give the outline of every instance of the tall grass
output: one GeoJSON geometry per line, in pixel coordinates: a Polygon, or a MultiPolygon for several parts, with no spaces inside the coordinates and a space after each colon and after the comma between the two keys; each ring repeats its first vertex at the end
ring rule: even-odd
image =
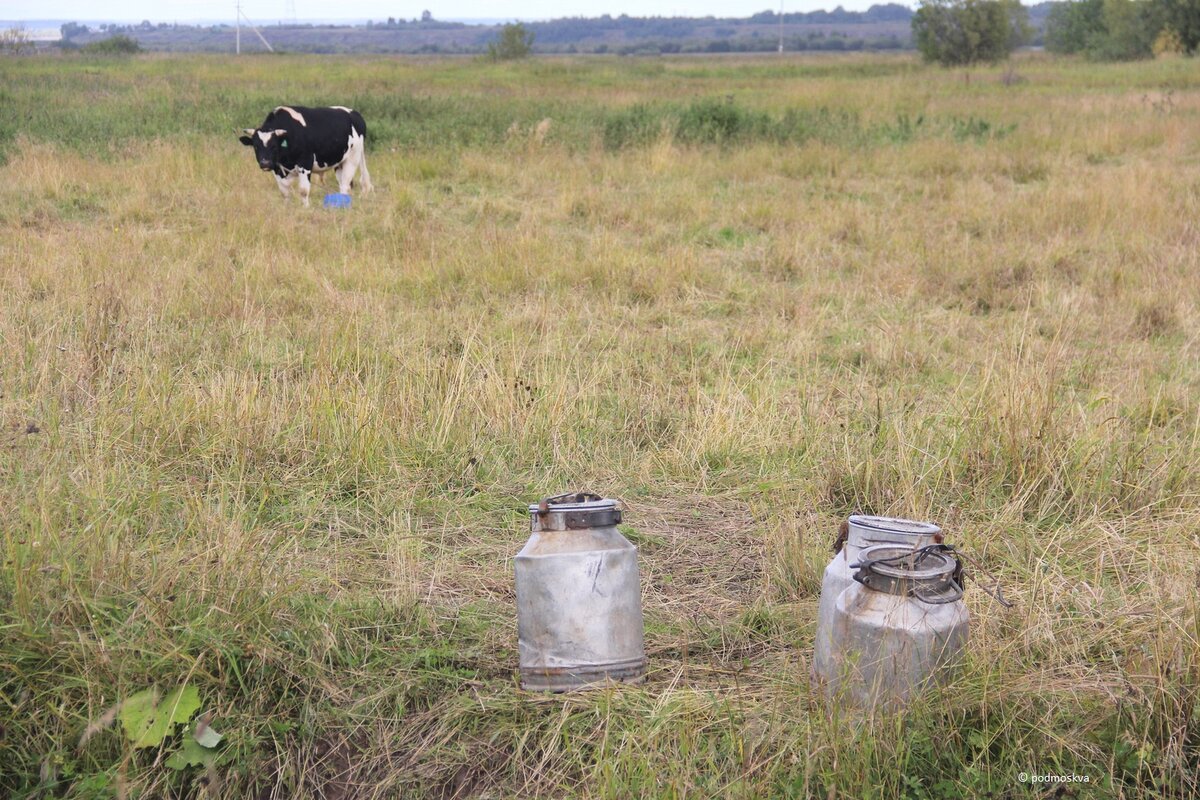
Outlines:
{"type": "Polygon", "coordinates": [[[1156,86],[1197,81],[1185,62],[1103,66],[1030,59],[1017,66],[1030,80],[1009,86],[985,69],[971,80],[890,57],[784,60],[540,61],[507,67],[452,60],[143,57],[118,61],[79,58],[0,60],[10,177],[0,191],[0,787],[7,796],[417,797],[422,796],[1043,797],[1047,788],[1018,781],[1020,772],[1087,775],[1078,797],[1195,797],[1200,756],[1200,617],[1197,604],[1198,300],[1191,98],[1165,114],[1144,98],[1156,86]],[[806,683],[817,588],[837,521],[854,510],[935,518],[997,577],[1016,607],[1004,610],[973,583],[971,656],[951,686],[899,715],[860,718],[823,705],[806,683]],[[576,485],[620,497],[641,556],[651,671],[646,687],[550,698],[517,690],[510,559],[526,536],[525,502],[576,485]],[[376,191],[343,215],[284,204],[231,134],[280,102],[347,102],[363,109],[374,136],[369,155],[376,191]],[[146,687],[194,685],[223,740],[213,767],[168,768],[180,734],[149,750],[132,750],[112,712],[146,687]]]}

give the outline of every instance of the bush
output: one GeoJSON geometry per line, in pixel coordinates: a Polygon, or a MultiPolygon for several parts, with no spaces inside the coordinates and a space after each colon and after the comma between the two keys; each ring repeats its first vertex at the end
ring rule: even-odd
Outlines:
{"type": "Polygon", "coordinates": [[[1052,52],[1068,54],[1081,53],[1094,60],[1130,60],[1148,58],[1155,54],[1155,44],[1163,30],[1164,9],[1162,3],[1149,0],[1072,0],[1053,4],[1046,21],[1046,49],[1052,52]]]}
{"type": "Polygon", "coordinates": [[[911,21],[915,45],[925,60],[939,63],[945,66],[966,66],[979,62],[995,62],[1004,59],[1029,37],[1028,12],[1018,0],[924,0],[911,21]]]}
{"type": "Polygon", "coordinates": [[[1103,7],[1104,32],[1089,43],[1086,52],[1089,58],[1100,60],[1133,60],[1153,57],[1153,44],[1162,28],[1162,19],[1159,6],[1145,0],[1104,0],[1103,7]]]}
{"type": "Polygon", "coordinates": [[[1103,16],[1104,0],[1070,0],[1052,3],[1045,24],[1045,47],[1047,51],[1064,54],[1084,53],[1091,39],[1105,32],[1103,16]]]}
{"type": "Polygon", "coordinates": [[[1181,38],[1172,28],[1164,28],[1156,37],[1152,46],[1153,53],[1155,57],[1178,55],[1186,53],[1186,47],[1181,38]]]}
{"type": "Polygon", "coordinates": [[[19,55],[34,48],[29,35],[23,28],[15,26],[0,33],[0,52],[7,52],[19,55]]]}
{"type": "Polygon", "coordinates": [[[603,143],[608,150],[618,150],[626,147],[647,145],[661,135],[668,124],[665,114],[646,105],[639,104],[622,111],[615,112],[604,120],[603,131],[603,143]]]}
{"type": "Polygon", "coordinates": [[[772,124],[770,117],[764,113],[745,110],[728,101],[724,102],[709,99],[696,101],[687,106],[680,113],[675,133],[680,142],[690,144],[728,144],[743,139],[757,139],[769,132],[772,124]]]}
{"type": "Polygon", "coordinates": [[[108,55],[121,54],[128,54],[141,52],[141,48],[137,40],[121,33],[101,40],[89,43],[82,48],[82,52],[90,54],[108,55]]]}
{"type": "Polygon", "coordinates": [[[1200,49],[1200,0],[1154,0],[1154,4],[1161,15],[1164,26],[1169,27],[1178,39],[1184,52],[1190,55],[1200,49]]]}
{"type": "Polygon", "coordinates": [[[488,56],[493,60],[513,60],[526,58],[530,54],[534,38],[534,34],[526,29],[522,23],[511,23],[503,26],[496,41],[488,44],[488,56]]]}

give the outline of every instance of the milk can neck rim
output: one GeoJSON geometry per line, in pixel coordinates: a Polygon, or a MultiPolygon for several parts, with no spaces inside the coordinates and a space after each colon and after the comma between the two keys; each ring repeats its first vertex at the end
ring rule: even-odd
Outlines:
{"type": "Polygon", "coordinates": [[[939,605],[959,601],[963,594],[959,561],[948,554],[937,550],[938,546],[913,548],[902,545],[885,544],[865,548],[860,554],[860,560],[851,567],[855,570],[853,579],[868,589],[889,594],[911,597],[928,604],[939,605]]]}
{"type": "Polygon", "coordinates": [[[850,524],[862,528],[882,532],[930,536],[940,533],[942,528],[931,522],[870,515],[850,515],[849,520],[850,524]]]}
{"type": "Polygon", "coordinates": [[[555,531],[610,527],[619,524],[623,518],[616,501],[588,492],[570,492],[550,497],[544,498],[538,503],[529,505],[531,528],[535,531],[555,531]]]}
{"type": "MultiPolygon", "coordinates": [[[[601,499],[597,500],[587,500],[580,502],[565,502],[548,504],[548,513],[554,513],[584,511],[599,511],[616,509],[616,501],[612,499],[601,499]]],[[[535,503],[528,506],[531,515],[536,516],[540,510],[539,504],[535,503]]]]}

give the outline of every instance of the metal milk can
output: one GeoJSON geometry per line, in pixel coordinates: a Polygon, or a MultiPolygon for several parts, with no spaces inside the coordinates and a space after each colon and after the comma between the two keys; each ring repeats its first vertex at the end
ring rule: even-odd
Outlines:
{"type": "Polygon", "coordinates": [[[616,528],[622,516],[614,500],[587,493],[570,493],[545,499],[529,508],[532,520],[532,535],[515,559],[519,660],[522,686],[526,689],[557,692],[614,682],[641,683],[646,669],[637,550],[616,528]]]}
{"type": "Polygon", "coordinates": [[[873,545],[891,543],[917,548],[933,544],[941,538],[941,528],[933,523],[877,516],[851,515],[835,545],[835,555],[824,571],[820,593],[814,649],[813,673],[818,682],[827,682],[832,676],[833,662],[831,641],[834,605],[840,594],[853,583],[851,566],[863,549],[873,545]]]}
{"type": "Polygon", "coordinates": [[[854,582],[838,596],[833,610],[831,679],[826,684],[827,694],[863,708],[899,706],[930,683],[944,681],[965,649],[968,636],[969,615],[963,597],[962,568],[952,549],[937,545],[915,549],[892,543],[864,548],[852,565],[854,582]]]}

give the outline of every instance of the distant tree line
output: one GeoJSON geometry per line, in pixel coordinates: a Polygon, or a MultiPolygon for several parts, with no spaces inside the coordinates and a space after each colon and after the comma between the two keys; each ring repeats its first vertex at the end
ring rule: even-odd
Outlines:
{"type": "MultiPolygon", "coordinates": [[[[915,46],[927,60],[950,66],[1001,60],[1022,43],[1044,44],[1048,51],[1100,60],[1138,59],[1165,53],[1194,54],[1200,47],[1200,0],[1055,0],[1026,7],[1016,0],[923,0],[916,12],[898,3],[875,4],[862,13],[844,10],[784,13],[765,11],[744,18],[599,16],[564,18],[521,25],[522,40],[504,40],[505,26],[477,26],[438,20],[427,10],[414,20],[392,17],[357,27],[304,24],[280,24],[284,48],[299,52],[485,53],[497,58],[511,46],[550,53],[606,53],[638,55],[682,53],[769,52],[779,48],[779,26],[784,26],[784,50],[893,50],[915,46]],[[842,31],[785,29],[789,26],[831,26],[846,26],[842,31]],[[873,24],[869,34],[854,30],[859,24],[873,24]],[[902,27],[908,22],[912,39],[902,27]]],[[[61,25],[61,46],[98,45],[92,50],[127,52],[134,46],[171,50],[220,50],[227,25],[191,26],[146,21],[136,24],[102,24],[95,28],[73,21],[61,25]],[[97,41],[117,36],[127,37],[103,46],[97,41]]]]}
{"type": "MultiPolygon", "coordinates": [[[[764,11],[746,18],[688,17],[633,17],[623,14],[616,17],[606,14],[596,18],[572,17],[525,24],[539,42],[545,45],[577,43],[587,40],[617,36],[627,39],[694,39],[715,28],[718,38],[729,38],[742,26],[780,25],[781,15],[771,11],[764,11]]],[[[783,25],[843,24],[848,25],[882,22],[908,22],[914,11],[902,5],[889,3],[872,6],[865,12],[846,11],[840,5],[832,11],[817,11],[806,13],[786,13],[782,15],[783,25]]]]}
{"type": "MultiPolygon", "coordinates": [[[[649,40],[616,46],[600,44],[585,51],[571,45],[561,52],[613,53],[620,55],[648,55],[671,54],[775,52],[780,42],[777,37],[752,36],[743,38],[682,41],[649,40]]],[[[823,33],[811,33],[805,36],[788,36],[784,38],[784,47],[786,52],[809,51],[830,51],[834,52],[902,50],[910,44],[894,34],[872,38],[851,37],[839,32],[834,32],[827,35],[823,33]]]]}
{"type": "MultiPolygon", "coordinates": [[[[861,24],[891,24],[898,29],[913,17],[912,9],[897,3],[877,4],[862,12],[848,11],[840,6],[830,11],[784,13],[764,11],[746,18],[702,17],[641,17],[604,15],[592,18],[575,17],[524,23],[524,30],[536,41],[538,52],[611,52],[615,53],[654,52],[747,52],[775,50],[778,46],[777,26],[843,25],[850,29],[861,24]]],[[[311,30],[391,32],[419,37],[422,33],[480,31],[472,43],[416,42],[406,49],[413,52],[483,52],[503,29],[437,20],[427,9],[416,19],[390,17],[379,21],[371,20],[359,28],[305,24],[280,24],[288,30],[311,30]]],[[[847,30],[840,35],[821,32],[798,34],[793,30],[786,33],[785,50],[812,50],[896,49],[910,46],[906,37],[886,30],[873,36],[854,36],[847,30]]],[[[181,33],[224,30],[226,25],[192,26],[144,21],[139,24],[107,24],[94,28],[73,21],[60,27],[63,43],[104,35],[175,32],[181,33]]],[[[325,53],[354,48],[333,34],[328,42],[307,42],[295,49],[325,53]]],[[[360,42],[364,51],[390,49],[373,40],[360,42]]]]}
{"type": "Polygon", "coordinates": [[[139,32],[178,30],[186,30],[198,27],[164,22],[155,24],[145,20],[137,24],[102,23],[94,31],[86,24],[82,24],[72,21],[60,25],[60,34],[63,41],[68,42],[78,37],[96,33],[112,35],[121,34],[131,34],[139,32]]]}
{"type": "Polygon", "coordinates": [[[415,18],[407,22],[404,18],[388,17],[384,22],[367,21],[366,28],[398,29],[413,28],[428,30],[435,30],[458,29],[468,27],[465,23],[440,21],[435,19],[429,10],[425,10],[419,19],[415,18]]]}
{"type": "MultiPolygon", "coordinates": [[[[786,13],[782,14],[784,24],[814,24],[860,22],[905,22],[910,20],[914,12],[907,6],[895,3],[873,5],[864,12],[849,12],[839,6],[832,11],[819,10],[806,13],[786,13]]],[[[778,24],[780,15],[768,10],[751,16],[749,20],[755,23],[778,24]]]]}
{"type": "Polygon", "coordinates": [[[1165,53],[1178,53],[1194,55],[1200,45],[1200,0],[1069,0],[1054,3],[1046,22],[1045,45],[1050,52],[1081,55],[1094,60],[1128,60],[1146,58],[1165,53]]]}
{"type": "MultiPolygon", "coordinates": [[[[884,3],[856,13],[837,6],[834,10],[782,14],[767,10],[745,18],[703,17],[638,17],[606,15],[594,18],[569,18],[523,24],[524,41],[532,53],[606,53],[624,55],[646,55],[680,53],[710,53],[769,52],[779,48],[781,32],[786,51],[902,50],[911,47],[908,26],[913,10],[896,3],[884,3]]],[[[272,26],[271,41],[278,51],[318,53],[360,52],[365,53],[473,53],[492,54],[506,28],[437,20],[428,10],[415,19],[392,17],[358,26],[281,23],[272,26]]],[[[117,36],[128,37],[144,49],[174,51],[225,51],[233,49],[232,26],[227,24],[205,25],[154,24],[147,20],[140,23],[91,25],[71,21],[62,25],[60,47],[75,50],[117,36]]]]}
{"type": "MultiPolygon", "coordinates": [[[[839,5],[832,11],[819,11],[778,14],[773,11],[764,11],[749,17],[631,17],[625,14],[615,17],[605,14],[599,17],[568,17],[524,24],[524,28],[538,41],[541,49],[554,51],[559,45],[617,38],[621,40],[714,40],[726,40],[731,50],[772,49],[749,42],[733,43],[741,27],[748,25],[854,25],[868,23],[905,23],[912,18],[912,8],[889,2],[872,6],[865,11],[847,11],[839,5]]],[[[432,12],[424,11],[418,20],[389,17],[384,20],[367,20],[367,30],[460,30],[479,26],[434,19],[432,12]]],[[[155,30],[174,30],[191,28],[187,25],[153,24],[145,20],[137,25],[106,24],[93,31],[87,25],[71,22],[60,27],[63,41],[97,32],[128,35],[155,30]]],[[[324,25],[289,24],[287,28],[324,28],[324,25]]],[[[842,49],[837,46],[826,48],[805,46],[797,49],[842,49]]]]}

